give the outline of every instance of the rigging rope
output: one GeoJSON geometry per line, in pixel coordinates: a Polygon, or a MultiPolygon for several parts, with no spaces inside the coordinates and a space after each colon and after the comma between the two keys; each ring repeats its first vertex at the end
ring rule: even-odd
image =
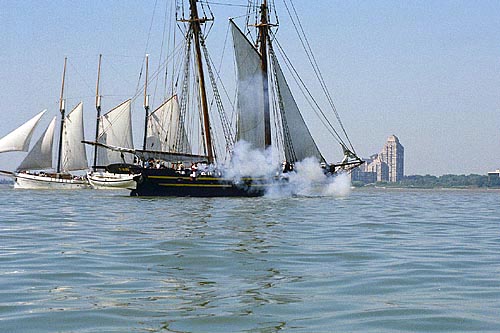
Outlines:
{"type": "MultiPolygon", "coordinates": [[[[153,11],[148,32],[148,36],[146,42],[145,50],[144,54],[146,54],[148,53],[149,43],[151,35],[152,28],[156,10],[158,0],[155,0],[153,11]]],[[[138,90],[142,76],[143,68],[142,66],[141,68],[137,84],[136,88],[136,92],[138,90]]]]}
{"type": "MultiPolygon", "coordinates": [[[[184,65],[184,77],[182,81],[183,82],[181,95],[180,112],[180,120],[182,124],[186,123],[185,115],[186,115],[188,103],[189,85],[188,79],[190,75],[191,47],[191,40],[192,30],[190,29],[188,35],[186,39],[187,42],[185,46],[185,51],[186,57],[184,65]]],[[[187,125],[185,128],[189,128],[187,125]]]]}
{"type": "Polygon", "coordinates": [[[206,65],[212,87],[213,93],[221,123],[226,143],[226,151],[231,151],[234,145],[234,141],[230,126],[226,116],[221,98],[218,90],[216,80],[211,65],[211,61],[203,36],[200,41],[203,51],[205,58],[206,65]]]}
{"type": "Polygon", "coordinates": [[[243,5],[231,3],[216,2],[212,1],[205,1],[206,4],[219,5],[231,7],[247,7],[247,5],[243,5]]]}
{"type": "MultiPolygon", "coordinates": [[[[328,101],[347,140],[348,141],[353,153],[355,153],[353,146],[349,138],[337,111],[330,93],[329,92],[316,60],[313,53],[312,54],[312,49],[306,35],[292,0],[289,0],[291,6],[293,10],[293,16],[291,13],[286,0],[283,0],[284,4],[294,26],[298,36],[310,62],[315,74],[318,79],[328,101]]],[[[322,115],[326,118],[326,116],[321,109],[319,109],[322,115]]]]}
{"type": "Polygon", "coordinates": [[[321,110],[321,108],[306,85],[305,83],[299,75],[296,69],[293,65],[280,44],[276,38],[275,43],[280,51],[287,66],[292,74],[298,85],[303,94],[310,105],[315,112],[328,130],[337,141],[339,143],[343,146],[345,146],[345,144],[335,128],[329,120],[321,110]],[[317,113],[319,109],[320,114],[317,113]]]}
{"type": "MultiPolygon", "coordinates": [[[[72,60],[71,62],[69,58],[67,61],[69,66],[70,67],[74,70],[77,75],[82,81],[90,92],[92,92],[90,95],[91,97],[93,94],[93,91],[94,87],[92,87],[92,85],[88,83],[82,74],[77,70],[76,66],[73,65],[72,60]]],[[[89,97],[87,96],[83,96],[77,97],[79,96],[75,96],[70,98],[67,97],[65,98],[66,100],[83,98],[84,97],[89,97]]],[[[66,95],[68,95],[68,80],[66,76],[66,82],[65,87],[66,91],[66,95]]]]}
{"type": "MultiPolygon", "coordinates": [[[[280,116],[282,124],[281,128],[282,134],[282,144],[285,151],[285,157],[288,161],[293,163],[297,161],[296,153],[293,147],[293,143],[287,122],[285,114],[285,108],[279,84],[277,78],[277,67],[278,69],[277,59],[273,48],[271,43],[269,43],[269,54],[272,62],[272,66],[271,66],[273,73],[271,77],[274,88],[275,94],[273,94],[273,99],[276,98],[278,107],[281,111],[280,116]]],[[[280,128],[279,124],[275,124],[275,128],[280,128]]]]}

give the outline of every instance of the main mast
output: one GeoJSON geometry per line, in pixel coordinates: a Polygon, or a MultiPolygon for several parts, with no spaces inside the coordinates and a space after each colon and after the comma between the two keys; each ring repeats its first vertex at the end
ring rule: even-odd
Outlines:
{"type": "Polygon", "coordinates": [[[204,71],[203,68],[202,55],[200,46],[201,24],[207,21],[206,17],[199,19],[197,5],[196,6],[197,0],[190,0],[190,30],[192,30],[195,47],[195,54],[198,72],[199,82],[199,86],[202,112],[205,132],[205,135],[208,163],[214,163],[213,148],[210,127],[210,123],[206,91],[204,71]]]}
{"type": "Polygon", "coordinates": [[[262,63],[261,66],[263,74],[263,81],[264,105],[264,120],[265,142],[265,148],[271,146],[271,133],[270,112],[269,97],[268,68],[267,45],[268,38],[269,32],[268,13],[267,0],[263,0],[263,2],[260,8],[261,10],[261,22],[257,25],[259,32],[259,40],[260,46],[259,50],[261,55],[261,59],[262,63]]]}
{"type": "Polygon", "coordinates": [[[63,98],[64,94],[65,76],[66,71],[67,57],[65,57],[64,64],[63,74],[62,79],[62,85],[60,99],[60,109],[61,117],[60,130],[59,141],[57,167],[56,172],[59,173],[61,172],[61,162],[62,154],[63,136],[65,117],[65,102],[63,98]]]}
{"type": "Polygon", "coordinates": [[[149,117],[149,98],[147,94],[148,80],[148,70],[149,56],[150,55],[146,54],[146,74],[145,78],[144,99],[145,119],[144,131],[143,144],[143,150],[146,150],[147,140],[147,132],[149,117]]]}
{"type": "MultiPolygon", "coordinates": [[[[97,117],[96,122],[95,141],[97,144],[99,134],[99,130],[101,111],[101,97],[99,94],[100,75],[102,54],[100,54],[99,57],[98,67],[98,71],[96,87],[96,105],[97,117]]],[[[96,145],[95,144],[94,149],[93,171],[96,171],[97,167],[97,162],[98,146],[96,145]]]]}

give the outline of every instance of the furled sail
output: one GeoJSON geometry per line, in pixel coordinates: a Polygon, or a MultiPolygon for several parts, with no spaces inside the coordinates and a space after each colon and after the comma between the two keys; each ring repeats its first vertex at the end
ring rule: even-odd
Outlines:
{"type": "Polygon", "coordinates": [[[21,163],[17,169],[17,171],[28,170],[39,170],[52,167],[54,133],[56,122],[56,117],[54,117],[43,134],[36,143],[25,158],[21,163]]]}
{"type": "Polygon", "coordinates": [[[81,170],[86,169],[88,165],[85,147],[82,143],[84,139],[83,112],[83,105],[81,101],[66,117],[63,130],[62,151],[61,162],[62,160],[62,170],[66,172],[74,170],[81,170]]]}
{"type": "MultiPolygon", "coordinates": [[[[115,146],[127,148],[133,148],[133,141],[131,115],[131,100],[129,99],[114,108],[100,117],[99,126],[98,142],[115,146]]],[[[98,165],[105,165],[123,162],[120,152],[110,150],[99,147],[97,155],[98,157],[98,165]]],[[[126,163],[131,163],[133,158],[133,157],[129,155],[124,157],[126,163]]]]}
{"type": "Polygon", "coordinates": [[[8,134],[0,140],[0,153],[4,152],[15,151],[28,151],[30,142],[35,128],[39,122],[46,110],[44,110],[38,114],[28,121],[13,131],[8,134]]]}
{"type": "Polygon", "coordinates": [[[149,116],[147,132],[146,146],[148,150],[168,152],[183,153],[190,154],[192,150],[188,140],[183,121],[181,117],[177,96],[174,95],[155,110],[149,116]]]}
{"type": "Polygon", "coordinates": [[[314,157],[324,163],[324,159],[312,137],[310,132],[300,112],[292,93],[276,58],[273,56],[273,65],[276,71],[276,77],[281,103],[281,112],[282,124],[285,140],[285,157],[287,161],[293,162],[300,161],[308,157],[314,157]]]}
{"type": "Polygon", "coordinates": [[[264,79],[261,64],[261,56],[237,26],[231,21],[233,39],[238,77],[237,90],[237,106],[238,112],[237,135],[237,140],[243,140],[251,143],[254,148],[261,149],[265,149],[264,118],[264,103],[268,103],[264,99],[264,79]]]}

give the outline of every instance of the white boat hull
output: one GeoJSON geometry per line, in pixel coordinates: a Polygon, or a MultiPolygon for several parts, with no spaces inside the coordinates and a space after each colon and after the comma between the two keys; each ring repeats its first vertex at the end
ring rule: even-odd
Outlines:
{"type": "Polygon", "coordinates": [[[90,188],[87,179],[83,178],[58,178],[47,175],[37,175],[25,173],[15,173],[14,189],[38,189],[61,190],[68,190],[81,189],[90,188]]]}
{"type": "Polygon", "coordinates": [[[124,174],[105,172],[90,172],[86,175],[91,187],[95,189],[127,189],[131,190],[136,188],[136,183],[133,178],[138,174],[124,174]]]}

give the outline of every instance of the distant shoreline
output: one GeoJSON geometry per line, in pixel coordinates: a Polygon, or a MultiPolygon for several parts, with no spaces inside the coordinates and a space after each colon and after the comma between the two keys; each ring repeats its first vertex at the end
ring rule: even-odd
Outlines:
{"type": "Polygon", "coordinates": [[[405,176],[400,182],[379,182],[367,184],[359,181],[353,181],[353,186],[358,187],[373,187],[396,188],[432,189],[468,189],[483,188],[496,189],[500,188],[500,177],[491,177],[487,175],[469,174],[471,175],[456,175],[448,174],[440,176],[426,175],[415,175],[405,176]]]}
{"type": "Polygon", "coordinates": [[[468,187],[416,187],[394,186],[383,186],[367,185],[365,186],[359,186],[355,187],[356,189],[367,190],[382,190],[380,191],[389,190],[399,191],[402,190],[429,191],[485,191],[483,192],[490,191],[500,191],[500,187],[472,187],[474,186],[468,187]]]}

